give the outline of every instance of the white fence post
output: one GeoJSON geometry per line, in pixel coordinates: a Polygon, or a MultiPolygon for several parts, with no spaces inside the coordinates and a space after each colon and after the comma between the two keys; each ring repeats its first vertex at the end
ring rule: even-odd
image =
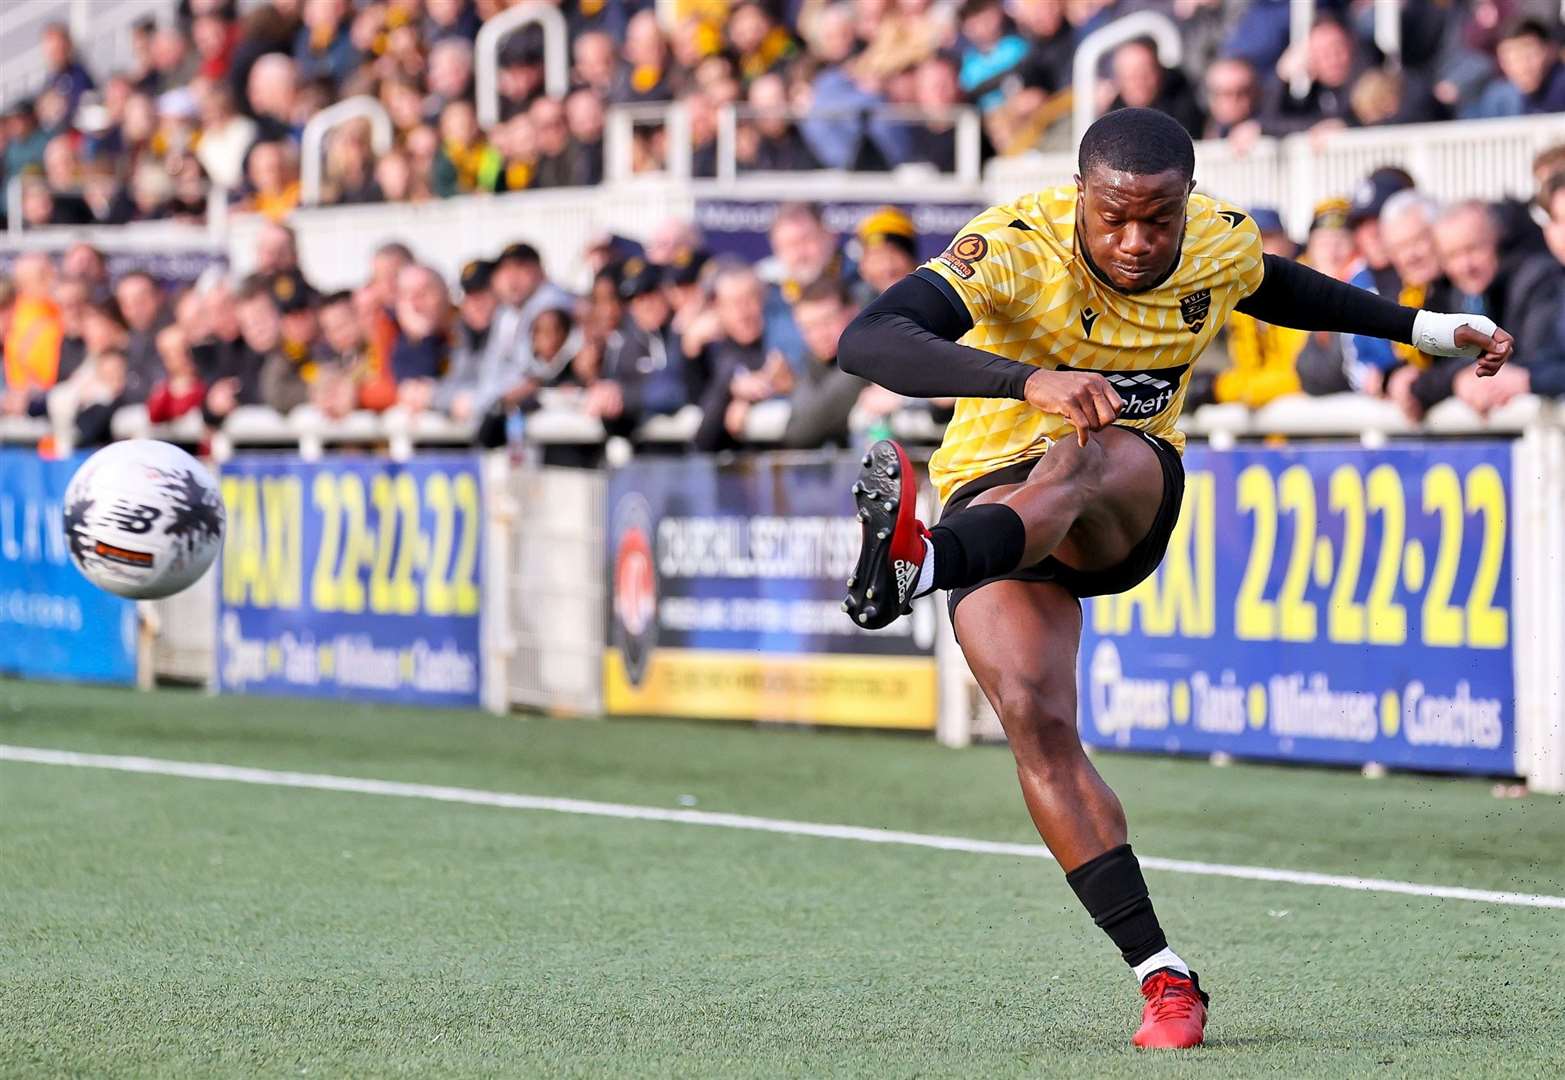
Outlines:
{"type": "Polygon", "coordinates": [[[511,576],[513,536],[518,526],[517,504],[511,489],[511,466],[508,450],[496,450],[482,456],[481,465],[485,530],[483,541],[484,557],[480,611],[480,644],[482,663],[481,703],[490,713],[503,714],[510,708],[509,673],[516,643],[511,631],[514,617],[511,600],[511,576]]]}
{"type": "Polygon", "coordinates": [[[332,129],[353,119],[368,118],[371,124],[372,145],[377,154],[384,155],[392,149],[393,127],[388,113],[375,97],[360,95],[343,100],[322,110],[309,120],[301,134],[301,174],[300,193],[302,205],[311,206],[319,203],[325,138],[332,129]]]}
{"type": "Polygon", "coordinates": [[[1556,794],[1565,792],[1565,414],[1550,422],[1544,418],[1529,425],[1514,447],[1512,509],[1514,542],[1512,572],[1516,702],[1516,769],[1533,791],[1556,794]]]}
{"type": "Polygon", "coordinates": [[[1176,67],[1182,60],[1182,40],[1177,26],[1168,16],[1147,9],[1115,20],[1088,35],[1079,45],[1073,59],[1073,144],[1077,143],[1098,114],[1096,99],[1097,70],[1100,59],[1121,44],[1144,37],[1151,38],[1156,45],[1159,62],[1166,68],[1176,67]]]}
{"type": "Polygon", "coordinates": [[[479,125],[488,130],[500,120],[498,80],[499,54],[504,41],[514,31],[532,22],[543,26],[545,53],[545,91],[551,97],[563,97],[569,89],[569,56],[565,18],[555,5],[537,0],[529,1],[495,14],[481,26],[474,43],[475,91],[479,125]]]}

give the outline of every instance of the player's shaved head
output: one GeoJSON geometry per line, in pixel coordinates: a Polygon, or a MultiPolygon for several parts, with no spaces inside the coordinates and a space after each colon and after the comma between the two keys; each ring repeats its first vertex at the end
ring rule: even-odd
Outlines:
{"type": "Polygon", "coordinates": [[[1097,120],[1083,137],[1079,159],[1077,225],[1079,246],[1096,276],[1119,291],[1133,293],[1153,288],[1166,279],[1178,262],[1185,226],[1186,203],[1193,188],[1194,152],[1190,136],[1170,116],[1150,109],[1129,108],[1115,111],[1097,120]]]}
{"type": "Polygon", "coordinates": [[[1080,144],[1078,162],[1079,173],[1085,178],[1098,169],[1148,176],[1175,171],[1187,184],[1193,177],[1195,165],[1193,143],[1185,129],[1168,114],[1149,108],[1123,108],[1102,116],[1089,127],[1080,144]]]}

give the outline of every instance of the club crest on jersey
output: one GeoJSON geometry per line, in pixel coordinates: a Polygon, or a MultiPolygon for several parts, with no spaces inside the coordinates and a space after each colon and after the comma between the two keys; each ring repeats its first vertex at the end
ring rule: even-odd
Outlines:
{"type": "Polygon", "coordinates": [[[1182,319],[1192,333],[1199,333],[1203,327],[1210,309],[1210,289],[1203,288],[1179,299],[1182,319]]]}
{"type": "Polygon", "coordinates": [[[987,241],[978,234],[970,233],[960,237],[936,258],[965,280],[971,279],[976,272],[972,264],[984,258],[988,249],[987,241]]]}

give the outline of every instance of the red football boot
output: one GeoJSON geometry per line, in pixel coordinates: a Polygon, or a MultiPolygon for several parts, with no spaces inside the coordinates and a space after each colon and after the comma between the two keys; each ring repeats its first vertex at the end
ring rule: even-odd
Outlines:
{"type": "Polygon", "coordinates": [[[1195,973],[1186,976],[1169,969],[1161,969],[1148,976],[1142,983],[1141,991],[1146,1000],[1141,1028],[1133,1036],[1134,1045],[1141,1048],[1179,1049],[1196,1047],[1203,1043],[1208,997],[1200,988],[1195,973]]]}
{"type": "Polygon", "coordinates": [[[924,560],[926,527],[914,517],[916,496],[912,468],[904,451],[895,441],[880,440],[864,455],[860,476],[852,489],[862,530],[861,554],[847,585],[849,592],[842,607],[860,626],[878,630],[911,610],[912,593],[924,560]]]}

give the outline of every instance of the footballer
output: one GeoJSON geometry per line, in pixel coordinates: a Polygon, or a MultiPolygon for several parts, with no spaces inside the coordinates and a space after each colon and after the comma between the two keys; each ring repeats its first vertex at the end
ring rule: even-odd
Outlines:
{"type": "Polygon", "coordinates": [[[1195,360],[1234,310],[1281,327],[1381,337],[1438,356],[1474,356],[1479,376],[1493,375],[1509,356],[1513,339],[1487,318],[1410,309],[1263,251],[1259,231],[1247,212],[1194,191],[1193,142],[1175,120],[1154,110],[1129,108],[1106,114],[1084,133],[1074,184],[1045,189],[978,215],[941,254],[887,290],[844,331],[838,353],[840,367],[904,395],[961,399],[928,471],[944,509],[929,529],[915,518],[910,465],[900,445],[886,440],[871,447],[854,492],[864,537],[844,608],[864,628],[883,628],[926,592],[945,590],[960,648],[1007,733],[1030,817],[1085,908],[1135,973],[1146,1003],[1135,1046],[1182,1049],[1202,1043],[1209,997],[1159,926],[1118,799],[1089,761],[1078,739],[1075,666],[1081,627],[1080,598],[1128,591],[1159,565],[1181,508],[1184,436],[1175,426],[1195,360]]]}

